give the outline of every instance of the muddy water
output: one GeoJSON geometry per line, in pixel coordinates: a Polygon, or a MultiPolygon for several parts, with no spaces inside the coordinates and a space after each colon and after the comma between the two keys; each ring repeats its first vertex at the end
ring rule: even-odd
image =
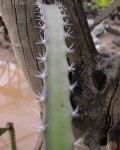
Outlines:
{"type": "MultiPolygon", "coordinates": [[[[31,90],[24,77],[17,64],[11,63],[9,63],[4,61],[0,61],[0,127],[4,127],[5,126],[7,122],[13,122],[15,127],[16,133],[17,144],[18,150],[34,150],[35,145],[38,138],[38,134],[36,131],[36,127],[34,126],[39,124],[39,107],[31,90]]],[[[9,142],[8,134],[6,132],[4,135],[0,136],[0,150],[8,150],[10,149],[9,142]]]]}

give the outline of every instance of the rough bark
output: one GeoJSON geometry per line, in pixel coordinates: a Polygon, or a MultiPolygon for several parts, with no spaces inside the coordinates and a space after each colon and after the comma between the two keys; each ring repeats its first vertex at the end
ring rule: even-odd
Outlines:
{"type": "MultiPolygon", "coordinates": [[[[84,139],[84,144],[91,150],[102,150],[107,145],[107,150],[119,150],[120,148],[120,110],[120,97],[119,93],[120,87],[120,57],[118,56],[111,57],[106,59],[101,57],[97,52],[91,37],[89,28],[87,23],[85,14],[80,0],[60,0],[66,7],[69,16],[73,25],[72,28],[74,32],[73,35],[74,38],[66,42],[69,46],[74,40],[74,44],[76,51],[74,57],[68,59],[75,61],[76,65],[76,70],[74,74],[70,75],[70,82],[79,82],[73,93],[71,93],[71,103],[74,110],[79,104],[80,109],[78,118],[73,118],[73,130],[76,138],[83,137],[84,139]]],[[[36,58],[37,55],[45,48],[35,44],[38,40],[38,32],[35,26],[36,26],[34,10],[34,0],[0,0],[0,13],[1,13],[9,32],[10,36],[13,46],[15,54],[22,69],[26,77],[29,82],[35,93],[37,93],[41,90],[42,86],[42,82],[38,79],[34,78],[34,75],[37,74],[41,67],[36,58]]],[[[45,3],[49,4],[55,2],[52,0],[44,0],[45,3]]]]}
{"type": "Polygon", "coordinates": [[[0,10],[4,21],[6,25],[10,35],[11,41],[13,46],[14,52],[18,61],[18,62],[31,86],[35,93],[36,93],[40,92],[42,87],[42,83],[39,78],[38,80],[34,77],[35,73],[36,75],[40,69],[39,68],[41,67],[36,58],[41,51],[42,50],[39,44],[38,46],[36,43],[38,41],[39,37],[37,29],[35,27],[36,25],[35,20],[34,5],[34,0],[8,0],[10,1],[5,0],[1,0],[0,3],[0,10]]]}

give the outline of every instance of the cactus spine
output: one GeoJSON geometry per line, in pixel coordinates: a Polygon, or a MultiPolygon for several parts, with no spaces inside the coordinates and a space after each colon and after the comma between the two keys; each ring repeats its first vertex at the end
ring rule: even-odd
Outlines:
{"type": "Polygon", "coordinates": [[[43,4],[40,0],[37,0],[35,3],[37,7],[36,12],[40,14],[36,17],[39,21],[40,35],[41,33],[40,39],[37,44],[42,44],[45,46],[46,50],[41,54],[37,58],[40,62],[44,64],[44,69],[38,74],[34,76],[38,77],[43,80],[44,87],[42,93],[37,95],[38,99],[42,103],[44,111],[43,116],[43,120],[42,124],[39,128],[40,132],[44,133],[43,134],[43,150],[73,150],[74,144],[72,129],[71,123],[72,117],[76,116],[78,111],[78,107],[72,114],[72,109],[70,103],[69,96],[70,98],[70,92],[73,90],[77,83],[72,84],[74,85],[69,85],[68,74],[70,72],[75,70],[75,66],[74,62],[72,62],[69,67],[66,60],[66,55],[74,53],[73,44],[68,47],[67,46],[65,42],[65,38],[70,38],[72,32],[70,31],[69,18],[67,15],[63,6],[61,3],[57,3],[50,5],[43,4]],[[69,28],[67,32],[64,31],[64,27],[65,27],[69,28]]]}

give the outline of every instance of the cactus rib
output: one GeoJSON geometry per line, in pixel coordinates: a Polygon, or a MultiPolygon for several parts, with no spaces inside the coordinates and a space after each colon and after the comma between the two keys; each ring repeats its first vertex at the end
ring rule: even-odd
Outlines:
{"type": "Polygon", "coordinates": [[[75,63],[68,64],[66,60],[66,54],[73,54],[75,51],[73,42],[72,45],[67,46],[65,42],[65,38],[72,38],[72,32],[70,26],[70,19],[68,15],[64,6],[59,2],[49,5],[43,4],[41,0],[38,0],[34,3],[37,7],[35,11],[37,11],[37,20],[39,20],[38,26],[37,26],[40,30],[40,40],[36,43],[45,45],[46,50],[43,54],[39,54],[36,58],[40,63],[44,63],[44,69],[34,76],[42,79],[44,84],[42,93],[38,93],[37,97],[38,101],[42,103],[43,107],[43,118],[42,125],[38,128],[43,134],[43,150],[73,150],[75,145],[73,136],[71,123],[72,117],[78,116],[78,108],[72,112],[72,110],[69,98],[70,94],[77,85],[77,81],[71,85],[69,84],[68,73],[75,71],[75,63]],[[64,28],[65,26],[68,30],[65,32],[64,28]]]}

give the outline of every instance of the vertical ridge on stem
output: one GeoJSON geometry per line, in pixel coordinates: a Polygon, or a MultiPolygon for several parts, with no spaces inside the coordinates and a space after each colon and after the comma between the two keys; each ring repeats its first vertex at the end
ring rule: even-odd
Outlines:
{"type": "Polygon", "coordinates": [[[66,13],[64,9],[64,6],[60,3],[56,3],[51,5],[47,5],[42,3],[38,0],[36,3],[39,9],[38,8],[39,12],[38,18],[40,18],[38,28],[40,28],[40,39],[37,44],[41,44],[45,45],[46,51],[43,55],[38,56],[37,59],[40,60],[40,63],[44,63],[44,70],[46,71],[40,71],[40,73],[36,75],[35,76],[43,79],[44,89],[44,95],[40,94],[39,99],[40,97],[42,103],[43,103],[46,114],[47,115],[43,114],[43,120],[41,128],[46,127],[44,131],[42,131],[46,134],[43,134],[44,141],[43,148],[45,150],[68,150],[66,149],[72,150],[74,146],[74,140],[72,130],[72,108],[70,102],[70,94],[71,90],[73,90],[76,85],[76,84],[71,85],[69,84],[68,73],[74,71],[75,69],[75,64],[73,61],[69,66],[66,58],[68,53],[72,54],[74,49],[74,43],[69,47],[68,48],[65,42],[65,38],[71,38],[71,34],[72,32],[69,26],[69,18],[66,13]],[[65,33],[64,27],[65,27],[69,28],[68,29],[65,33]],[[44,99],[46,96],[46,100],[44,99]]]}

